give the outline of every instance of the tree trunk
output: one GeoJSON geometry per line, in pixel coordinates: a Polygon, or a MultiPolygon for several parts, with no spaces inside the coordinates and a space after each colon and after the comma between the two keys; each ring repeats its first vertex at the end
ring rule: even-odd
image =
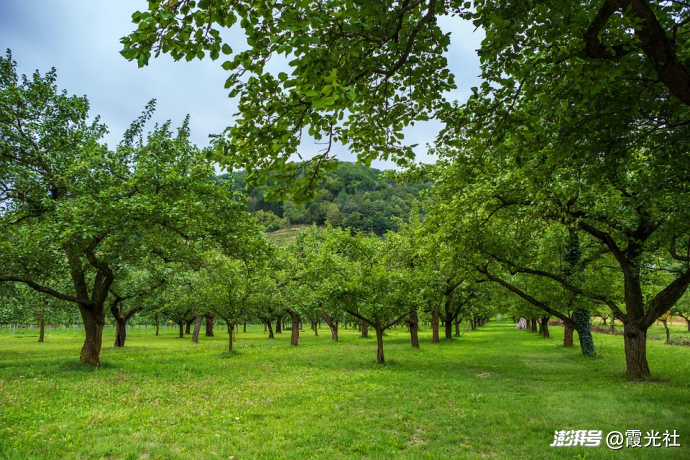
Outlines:
{"type": "Polygon", "coordinates": [[[411,340],[411,346],[414,348],[419,348],[418,330],[419,328],[417,311],[413,310],[410,315],[409,322],[408,322],[411,340]]]}
{"type": "Polygon", "coordinates": [[[312,325],[313,329],[314,332],[316,337],[318,337],[318,323],[314,321],[312,321],[312,325]]]}
{"type": "Polygon", "coordinates": [[[80,354],[80,359],[83,363],[94,366],[100,366],[100,352],[102,344],[102,334],[105,323],[105,310],[103,305],[86,306],[79,305],[80,312],[84,323],[85,335],[85,341],[80,354]]]}
{"type": "Polygon", "coordinates": [[[542,317],[542,333],[544,338],[550,338],[550,335],[548,325],[549,317],[542,317]]]}
{"type": "Polygon", "coordinates": [[[335,322],[322,311],[321,310],[321,315],[326,323],[329,327],[331,331],[332,337],[333,340],[337,342],[338,340],[338,325],[337,321],[335,322]]]}
{"type": "Polygon", "coordinates": [[[154,317],[155,319],[155,336],[158,336],[159,334],[159,322],[158,313],[155,313],[154,317]]]}
{"type": "Polygon", "coordinates": [[[246,334],[247,330],[247,324],[245,321],[243,324],[243,332],[245,332],[246,334]]]}
{"type": "Polygon", "coordinates": [[[203,316],[201,315],[195,315],[195,325],[192,337],[192,342],[194,343],[198,343],[199,339],[199,335],[201,327],[203,316]]]}
{"type": "Polygon", "coordinates": [[[624,337],[626,360],[626,373],[637,377],[650,375],[650,372],[646,356],[646,340],[647,330],[640,327],[632,323],[624,324],[624,337]]]}
{"type": "Polygon", "coordinates": [[[114,345],[117,348],[125,346],[126,334],[126,323],[125,318],[121,316],[116,318],[116,333],[114,345]]]}
{"type": "MultiPolygon", "coordinates": [[[[574,328],[565,323],[564,324],[564,339],[563,343],[564,347],[574,347],[574,337],[573,339],[574,332],[574,328]]],[[[576,316],[574,312],[571,316],[572,321],[576,321],[576,316]]]]}
{"type": "Polygon", "coordinates": [[[290,313],[292,319],[291,338],[291,346],[298,346],[299,333],[300,327],[300,315],[295,312],[290,313]]]}
{"type": "Polygon", "coordinates": [[[579,335],[580,344],[583,355],[595,357],[596,355],[596,351],[591,332],[590,314],[588,309],[579,309],[574,314],[576,319],[578,335],[579,335]]]}
{"type": "Polygon", "coordinates": [[[361,324],[361,337],[364,338],[369,338],[368,328],[368,324],[363,322],[361,324]]]}
{"type": "Polygon", "coordinates": [[[615,322],[615,317],[613,317],[611,321],[610,330],[613,333],[615,330],[614,324],[615,322]]]}
{"type": "Polygon", "coordinates": [[[195,319],[191,319],[186,322],[185,334],[190,334],[191,332],[191,324],[194,323],[195,319]]]}
{"type": "Polygon", "coordinates": [[[273,328],[271,323],[270,321],[266,323],[265,324],[265,325],[268,329],[269,334],[268,338],[271,339],[275,338],[273,328]]]}
{"type": "Polygon", "coordinates": [[[276,321],[275,333],[282,333],[282,318],[278,318],[276,321]]]}
{"type": "Polygon", "coordinates": [[[432,343],[440,343],[439,332],[439,312],[436,306],[432,311],[432,321],[431,319],[432,327],[432,343]]]}
{"type": "Polygon", "coordinates": [[[377,363],[380,364],[384,364],[385,362],[384,358],[383,343],[383,332],[380,328],[376,328],[377,346],[377,363]]]}
{"type": "Polygon", "coordinates": [[[536,318],[531,318],[531,331],[533,332],[537,332],[537,322],[536,318]]]}
{"type": "Polygon", "coordinates": [[[445,336],[446,340],[452,340],[452,334],[453,324],[452,320],[448,319],[447,319],[445,323],[445,336]]]}
{"type": "Polygon", "coordinates": [[[544,319],[540,318],[538,320],[538,334],[541,335],[543,334],[543,320],[544,319]]]}
{"type": "Polygon", "coordinates": [[[178,323],[179,327],[179,338],[183,338],[184,336],[184,322],[180,322],[178,323]]]}
{"type": "Polygon", "coordinates": [[[206,321],[206,325],[205,336],[208,337],[214,337],[214,333],[213,329],[214,325],[213,320],[214,322],[214,315],[208,313],[205,317],[206,321]]]}
{"type": "Polygon", "coordinates": [[[228,321],[227,326],[229,337],[229,353],[232,353],[233,349],[233,337],[234,327],[234,323],[229,323],[228,321]]]}
{"type": "Polygon", "coordinates": [[[40,317],[39,322],[40,320],[39,327],[39,337],[38,341],[39,343],[43,343],[44,342],[45,328],[45,320],[43,315],[42,314],[38,317],[40,317]]]}

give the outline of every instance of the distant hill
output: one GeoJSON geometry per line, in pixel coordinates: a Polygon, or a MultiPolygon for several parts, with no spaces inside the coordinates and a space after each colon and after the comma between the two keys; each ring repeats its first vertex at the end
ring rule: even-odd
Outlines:
{"type": "Polygon", "coordinates": [[[326,174],[325,178],[319,183],[315,200],[298,205],[292,201],[264,201],[266,187],[251,187],[245,190],[244,179],[244,172],[216,176],[217,181],[233,180],[233,188],[245,191],[248,195],[248,209],[257,219],[266,232],[274,232],[280,229],[288,229],[296,225],[322,225],[329,221],[334,226],[348,227],[378,234],[399,228],[395,218],[406,220],[415,201],[420,200],[420,191],[431,188],[431,181],[402,185],[390,180],[379,178],[380,170],[347,162],[340,162],[336,169],[326,174]]]}

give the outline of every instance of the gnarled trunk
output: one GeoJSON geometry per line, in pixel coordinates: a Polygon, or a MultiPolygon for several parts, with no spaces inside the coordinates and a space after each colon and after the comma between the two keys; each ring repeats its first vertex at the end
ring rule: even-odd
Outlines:
{"type": "Polygon", "coordinates": [[[368,328],[368,324],[364,322],[362,322],[360,323],[361,327],[361,337],[364,338],[369,338],[368,328]]]}
{"type": "Polygon", "coordinates": [[[440,320],[439,315],[439,311],[436,306],[432,311],[432,321],[431,319],[432,327],[432,343],[440,343],[439,332],[439,322],[440,320]]]}
{"type": "Polygon", "coordinates": [[[100,352],[102,344],[102,334],[105,323],[105,310],[103,304],[90,306],[80,304],[79,309],[84,323],[85,335],[85,341],[80,354],[80,358],[81,362],[94,366],[100,366],[100,352]]]}
{"type": "Polygon", "coordinates": [[[417,311],[413,310],[410,314],[408,325],[409,325],[409,328],[411,340],[411,346],[414,348],[419,348],[418,330],[419,328],[417,311]]]}
{"type": "Polygon", "coordinates": [[[647,330],[628,321],[624,326],[624,337],[626,360],[626,374],[636,376],[643,376],[650,375],[650,372],[646,356],[646,340],[647,330]]]}
{"type": "Polygon", "coordinates": [[[266,323],[265,324],[265,325],[268,329],[269,334],[268,338],[271,339],[275,338],[273,328],[271,323],[270,321],[266,323]]]}
{"type": "Polygon", "coordinates": [[[312,328],[316,336],[318,337],[318,323],[314,321],[312,321],[312,328]]]}
{"type": "Polygon", "coordinates": [[[205,336],[208,337],[214,337],[214,331],[213,329],[214,325],[213,320],[214,322],[214,315],[208,313],[205,317],[206,321],[205,336]]]}

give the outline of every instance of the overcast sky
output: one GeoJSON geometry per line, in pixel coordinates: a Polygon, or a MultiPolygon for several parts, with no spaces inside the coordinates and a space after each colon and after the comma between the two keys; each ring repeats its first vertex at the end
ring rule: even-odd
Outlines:
{"type": "MultiPolygon", "coordinates": [[[[120,38],[135,30],[130,18],[133,12],[146,9],[147,2],[140,0],[99,1],[95,0],[0,0],[0,46],[2,50],[11,49],[20,73],[32,74],[37,69],[43,74],[52,67],[57,68],[58,88],[67,90],[69,94],[86,95],[90,101],[92,117],[98,114],[111,131],[105,140],[112,148],[118,143],[127,127],[141,113],[148,100],[157,99],[156,121],[172,120],[173,126],[179,126],[188,113],[191,117],[192,140],[200,147],[208,146],[208,134],[219,133],[233,122],[236,105],[223,87],[228,74],[220,67],[224,59],[187,62],[175,62],[167,56],[151,59],[149,67],[141,68],[120,56],[120,38]]],[[[452,32],[452,44],[447,57],[458,87],[448,98],[463,101],[470,95],[470,87],[479,85],[479,62],[475,52],[484,36],[479,31],[474,33],[472,24],[458,19],[442,18],[440,22],[444,29],[452,32]]],[[[439,128],[438,123],[418,124],[406,133],[406,142],[420,144],[416,151],[420,161],[434,161],[425,154],[425,144],[432,142],[439,128]]],[[[339,148],[338,158],[351,161],[355,159],[345,148],[339,148]]],[[[242,47],[230,34],[226,36],[234,50],[242,47]]],[[[375,162],[373,166],[384,168],[393,163],[375,162]]]]}

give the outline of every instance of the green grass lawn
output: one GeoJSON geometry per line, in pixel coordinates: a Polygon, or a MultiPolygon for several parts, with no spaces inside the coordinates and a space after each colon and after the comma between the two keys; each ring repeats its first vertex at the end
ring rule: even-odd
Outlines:
{"type": "Polygon", "coordinates": [[[578,348],[562,348],[562,328],[552,327],[552,339],[544,339],[531,332],[515,331],[511,321],[493,322],[450,342],[432,345],[428,328],[422,331],[420,350],[412,349],[404,329],[390,331],[385,339],[386,366],[375,365],[376,339],[360,339],[353,330],[341,330],[342,342],[333,343],[326,328],[316,338],[309,329],[302,334],[299,347],[290,347],[288,331],[269,341],[259,327],[240,334],[233,356],[226,352],[227,333],[218,326],[215,339],[203,337],[198,345],[177,337],[173,329],[156,338],[151,329],[130,331],[125,349],[113,349],[114,330],[106,331],[101,369],[91,370],[77,363],[82,337],[75,332],[51,331],[43,344],[36,343],[37,333],[0,332],[0,458],[139,459],[372,458],[460,458],[539,459],[690,458],[690,347],[670,346],[658,340],[647,343],[652,379],[644,381],[628,380],[624,374],[623,339],[619,336],[594,334],[600,358],[593,360],[582,357],[578,348]],[[681,448],[625,448],[615,452],[606,447],[552,447],[554,430],[596,430],[624,432],[631,429],[679,432],[681,448]]]}

